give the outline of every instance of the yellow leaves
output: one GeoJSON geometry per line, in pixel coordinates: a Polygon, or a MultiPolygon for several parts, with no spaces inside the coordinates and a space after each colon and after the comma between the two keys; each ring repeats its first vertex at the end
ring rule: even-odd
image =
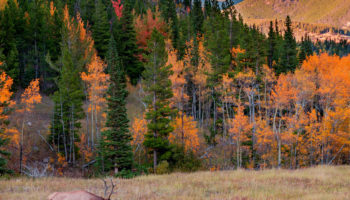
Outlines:
{"type": "Polygon", "coordinates": [[[243,110],[244,109],[243,106],[239,106],[237,110],[237,114],[236,114],[234,119],[230,119],[229,122],[230,126],[229,133],[234,140],[242,142],[248,140],[248,134],[250,131],[252,127],[253,126],[249,123],[249,119],[248,116],[245,116],[243,110]]]}
{"type": "Polygon", "coordinates": [[[295,99],[296,92],[294,86],[293,88],[292,81],[293,77],[292,74],[281,74],[278,79],[277,83],[274,89],[274,91],[272,91],[272,97],[274,101],[276,107],[284,106],[288,106],[290,102],[294,99],[295,99]]]}
{"type": "Polygon", "coordinates": [[[15,144],[13,145],[18,147],[20,144],[20,131],[19,133],[18,129],[14,128],[8,128],[10,129],[6,129],[5,132],[5,133],[8,138],[10,138],[12,144],[15,144]]]}
{"type": "Polygon", "coordinates": [[[147,132],[147,121],[143,118],[145,117],[141,118],[135,117],[132,124],[131,128],[130,132],[131,131],[133,139],[131,142],[131,144],[135,146],[140,145],[142,145],[144,140],[144,136],[147,132]]]}
{"type": "Polygon", "coordinates": [[[34,104],[40,103],[42,98],[39,92],[40,88],[39,87],[39,79],[34,79],[36,80],[32,80],[29,85],[21,96],[21,102],[24,106],[25,111],[30,112],[33,108],[34,104]]]}
{"type": "MultiPolygon", "coordinates": [[[[3,115],[4,109],[6,109],[2,106],[5,104],[10,104],[11,107],[15,102],[10,100],[11,97],[13,93],[10,91],[13,83],[13,79],[10,77],[4,72],[3,71],[0,75],[0,121],[1,123],[1,120],[5,120],[9,117],[7,115],[3,115]]],[[[3,124],[0,123],[0,128],[0,129],[4,127],[1,127],[3,124]]]]}
{"type": "Polygon", "coordinates": [[[78,12],[75,19],[70,17],[69,12],[67,5],[65,5],[65,7],[63,11],[63,18],[64,24],[67,30],[67,34],[68,38],[67,37],[67,42],[70,46],[75,44],[78,45],[84,45],[82,46],[78,46],[75,48],[85,48],[84,54],[84,58],[88,58],[91,54],[89,53],[95,50],[93,48],[94,42],[91,36],[91,33],[85,29],[83,20],[82,20],[80,15],[78,12]],[[79,41],[77,44],[77,40],[79,41]]]}
{"type": "Polygon", "coordinates": [[[172,101],[175,105],[176,106],[181,107],[178,104],[187,102],[189,98],[185,90],[186,79],[185,78],[185,69],[184,62],[180,60],[177,60],[177,58],[176,51],[168,50],[168,58],[167,65],[171,65],[173,73],[169,78],[171,80],[172,84],[172,88],[174,96],[173,95],[172,101]]]}
{"type": "Polygon", "coordinates": [[[232,64],[236,66],[237,66],[237,65],[239,61],[238,57],[240,57],[238,56],[245,53],[245,49],[241,49],[239,45],[238,46],[237,48],[233,47],[231,50],[231,54],[233,59],[232,60],[232,64]]]}
{"type": "Polygon", "coordinates": [[[169,140],[171,143],[180,144],[184,145],[185,150],[187,151],[191,151],[196,152],[198,149],[200,144],[198,135],[199,131],[197,127],[197,122],[195,121],[194,120],[192,116],[188,116],[184,113],[180,112],[178,116],[175,119],[173,123],[174,130],[169,136],[169,140]]]}
{"type": "MultiPolygon", "coordinates": [[[[212,71],[212,67],[208,57],[209,52],[207,52],[204,46],[202,38],[198,38],[198,48],[199,58],[198,60],[199,62],[197,67],[193,66],[190,69],[190,74],[191,72],[193,77],[193,81],[200,89],[199,93],[200,92],[204,91],[205,88],[207,84],[207,80],[208,76],[212,71]]],[[[186,65],[191,65],[191,60],[190,56],[192,52],[193,40],[191,42],[186,45],[188,45],[190,49],[186,52],[185,59],[184,58],[186,65]]],[[[199,94],[200,98],[203,94],[199,94]]]]}
{"type": "Polygon", "coordinates": [[[58,171],[59,175],[61,175],[62,177],[63,173],[63,169],[68,166],[68,162],[66,160],[65,156],[61,153],[57,153],[57,159],[59,166],[58,171]]]}
{"type": "Polygon", "coordinates": [[[95,107],[96,105],[96,110],[99,111],[101,110],[101,107],[105,102],[106,101],[104,97],[105,91],[107,90],[108,86],[109,75],[104,72],[106,65],[102,60],[100,60],[102,59],[95,54],[94,55],[91,62],[87,67],[87,73],[83,72],[81,75],[82,80],[86,83],[90,102],[92,102],[95,107]]]}
{"type": "Polygon", "coordinates": [[[7,0],[0,0],[0,11],[4,10],[4,9],[7,4],[7,0]]]}
{"type": "Polygon", "coordinates": [[[93,153],[91,148],[88,146],[86,138],[86,134],[84,133],[82,133],[80,137],[80,141],[74,143],[78,146],[80,154],[81,154],[84,160],[84,162],[89,162],[91,161],[93,157],[93,153]]]}
{"type": "MultiPolygon", "coordinates": [[[[0,104],[7,102],[9,102],[12,95],[13,94],[10,90],[13,83],[13,79],[10,77],[4,72],[3,71],[0,75],[0,104]]],[[[3,110],[0,110],[0,114],[2,111],[3,110]]]]}
{"type": "Polygon", "coordinates": [[[73,19],[70,19],[68,7],[66,4],[63,11],[63,20],[67,28],[67,30],[72,31],[72,27],[73,19]]]}
{"type": "Polygon", "coordinates": [[[52,0],[50,3],[50,15],[53,16],[54,16],[55,12],[56,12],[56,6],[55,8],[54,3],[52,0]]]}

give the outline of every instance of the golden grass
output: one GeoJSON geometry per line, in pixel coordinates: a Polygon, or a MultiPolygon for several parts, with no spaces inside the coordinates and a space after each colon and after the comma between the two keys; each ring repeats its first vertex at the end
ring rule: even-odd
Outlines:
{"type": "MultiPolygon", "coordinates": [[[[319,167],[297,170],[282,170],[248,171],[244,170],[212,172],[180,173],[176,173],[168,175],[152,175],[139,177],[129,180],[116,179],[117,185],[117,193],[112,196],[113,199],[203,199],[291,199],[350,199],[350,166],[319,166],[319,167]]],[[[103,196],[104,188],[101,180],[97,179],[50,178],[38,179],[17,178],[9,180],[0,180],[0,200],[31,200],[46,199],[49,194],[56,191],[70,191],[83,189],[96,194],[103,196]]]]}

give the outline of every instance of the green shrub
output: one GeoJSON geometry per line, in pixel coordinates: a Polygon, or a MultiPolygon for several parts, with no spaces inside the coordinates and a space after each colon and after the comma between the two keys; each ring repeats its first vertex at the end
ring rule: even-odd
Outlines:
{"type": "Polygon", "coordinates": [[[170,172],[169,165],[169,163],[168,162],[164,160],[165,161],[161,161],[158,165],[156,169],[156,174],[165,174],[170,172]]]}

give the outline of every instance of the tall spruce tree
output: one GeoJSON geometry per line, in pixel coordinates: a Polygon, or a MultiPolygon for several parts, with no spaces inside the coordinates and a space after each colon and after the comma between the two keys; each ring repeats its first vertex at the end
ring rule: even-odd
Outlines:
{"type": "Polygon", "coordinates": [[[203,24],[204,18],[202,9],[202,5],[201,0],[194,0],[193,5],[193,10],[192,8],[190,15],[191,13],[191,17],[192,25],[194,30],[195,38],[197,34],[202,34],[203,30],[203,24]]]}
{"type": "Polygon", "coordinates": [[[179,47],[179,24],[176,11],[176,5],[174,0],[169,0],[167,1],[160,1],[160,8],[162,15],[162,16],[167,24],[169,24],[170,31],[169,31],[171,34],[171,38],[172,44],[175,49],[178,49],[179,47]]]}
{"type": "Polygon", "coordinates": [[[309,36],[306,33],[304,37],[302,37],[302,40],[300,44],[300,50],[298,56],[299,64],[302,64],[304,60],[306,60],[307,57],[313,54],[312,45],[313,45],[311,40],[309,36]]]}
{"type": "Polygon", "coordinates": [[[271,69],[272,68],[274,59],[274,55],[276,46],[276,35],[274,31],[273,23],[271,20],[270,23],[268,37],[268,44],[267,57],[268,65],[271,69]]]}
{"type": "Polygon", "coordinates": [[[153,151],[153,165],[155,171],[159,160],[167,160],[172,156],[168,139],[169,133],[173,131],[173,127],[171,125],[171,117],[174,113],[170,105],[170,99],[173,95],[169,78],[172,73],[171,66],[166,66],[167,58],[167,54],[165,47],[164,37],[154,28],[148,46],[150,50],[150,54],[146,56],[148,61],[145,65],[145,71],[143,72],[144,82],[144,89],[147,93],[145,100],[148,106],[146,117],[149,122],[147,126],[149,130],[145,136],[144,145],[148,148],[153,151]]]}
{"type": "Polygon", "coordinates": [[[107,93],[108,96],[107,101],[108,108],[107,109],[107,117],[106,126],[107,130],[103,131],[98,150],[99,154],[98,159],[103,172],[107,172],[113,170],[116,172],[122,170],[131,170],[133,161],[133,157],[132,148],[130,143],[132,138],[129,132],[126,104],[126,98],[128,94],[126,87],[126,79],[116,49],[116,43],[113,37],[110,40],[108,56],[108,66],[110,78],[110,84],[107,93]]]}
{"type": "Polygon", "coordinates": [[[5,6],[4,10],[0,11],[0,47],[4,51],[2,52],[5,56],[5,60],[6,65],[3,65],[0,69],[4,70],[14,81],[14,87],[18,87],[20,83],[20,74],[19,61],[18,54],[19,56],[18,48],[18,44],[21,40],[18,38],[19,30],[22,26],[20,21],[22,17],[20,9],[16,4],[15,0],[9,0],[5,6]]]}
{"type": "Polygon", "coordinates": [[[285,24],[286,28],[286,30],[284,35],[283,48],[281,54],[281,61],[276,72],[277,74],[284,73],[295,70],[297,65],[298,65],[297,54],[296,45],[296,41],[293,35],[292,24],[291,20],[289,16],[287,16],[285,24]]]}
{"type": "Polygon", "coordinates": [[[131,3],[125,2],[123,6],[123,14],[119,21],[117,17],[114,12],[113,35],[118,45],[117,48],[119,57],[121,60],[122,67],[125,72],[129,76],[131,83],[136,84],[138,80],[141,76],[142,72],[144,69],[141,62],[138,58],[139,51],[138,47],[136,43],[136,34],[133,23],[133,19],[132,8],[131,3]]]}
{"type": "Polygon", "coordinates": [[[94,40],[94,44],[98,54],[100,57],[105,58],[108,50],[108,46],[110,37],[110,25],[108,21],[108,18],[106,9],[102,1],[103,0],[97,0],[97,2],[95,8],[95,12],[93,16],[93,18],[92,35],[94,40]]]}

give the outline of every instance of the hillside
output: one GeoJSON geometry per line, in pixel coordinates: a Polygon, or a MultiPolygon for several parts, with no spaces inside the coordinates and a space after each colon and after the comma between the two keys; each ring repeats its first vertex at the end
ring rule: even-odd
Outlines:
{"type": "MultiPolygon", "coordinates": [[[[312,26],[321,27],[317,32],[304,28],[300,28],[303,33],[303,31],[315,33],[320,35],[328,33],[330,38],[333,35],[337,35],[339,31],[341,35],[349,35],[350,25],[350,1],[344,0],[336,0],[332,1],[326,0],[244,0],[244,1],[236,5],[236,8],[243,17],[247,23],[254,24],[268,24],[266,21],[277,19],[282,20],[288,15],[290,15],[293,21],[297,24],[301,24],[308,27],[312,26]]],[[[343,36],[343,39],[349,39],[349,38],[343,36]]]]}
{"type": "MultiPolygon", "coordinates": [[[[319,200],[326,199],[350,199],[350,194],[348,190],[350,186],[350,166],[344,166],[333,167],[327,166],[318,166],[320,167],[297,170],[281,170],[251,171],[242,170],[234,171],[205,172],[185,173],[176,173],[168,175],[157,175],[143,176],[132,179],[123,179],[113,180],[117,183],[116,192],[111,199],[222,199],[243,200],[254,199],[315,199],[319,200]]],[[[70,191],[83,189],[96,194],[103,196],[104,192],[103,182],[99,179],[46,178],[40,179],[30,179],[21,178],[9,180],[0,180],[0,199],[13,200],[31,200],[46,199],[49,194],[58,191],[70,191]]]]}

